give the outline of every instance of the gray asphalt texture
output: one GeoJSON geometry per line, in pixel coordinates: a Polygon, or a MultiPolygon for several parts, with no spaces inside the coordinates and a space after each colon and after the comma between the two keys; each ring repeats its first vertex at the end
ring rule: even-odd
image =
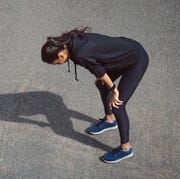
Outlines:
{"type": "Polygon", "coordinates": [[[94,0],[90,1],[85,0],[0,0],[0,179],[149,179],[180,178],[179,166],[180,162],[179,139],[180,139],[179,124],[179,80],[180,74],[179,70],[180,42],[180,0],[94,0]],[[102,105],[98,91],[94,85],[95,77],[86,70],[78,66],[78,74],[79,82],[74,81],[74,66],[71,62],[71,73],[68,73],[67,63],[61,66],[48,65],[41,62],[40,53],[41,46],[46,40],[47,36],[56,36],[75,27],[91,26],[94,32],[115,36],[125,36],[139,41],[148,52],[150,59],[149,67],[137,89],[128,103],[127,108],[130,120],[130,141],[133,146],[134,157],[115,164],[106,164],[98,160],[104,153],[119,145],[119,137],[118,130],[110,131],[97,136],[86,134],[85,129],[104,115],[102,105]]]}

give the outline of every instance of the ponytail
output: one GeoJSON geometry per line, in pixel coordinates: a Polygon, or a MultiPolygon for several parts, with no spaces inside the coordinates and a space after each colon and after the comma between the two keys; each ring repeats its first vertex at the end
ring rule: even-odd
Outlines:
{"type": "Polygon", "coordinates": [[[63,34],[59,37],[49,37],[47,38],[47,42],[51,45],[57,46],[61,46],[65,44],[68,44],[71,40],[71,39],[79,36],[80,37],[84,36],[85,32],[90,31],[91,29],[90,27],[86,27],[82,29],[75,29],[69,32],[63,34]]]}

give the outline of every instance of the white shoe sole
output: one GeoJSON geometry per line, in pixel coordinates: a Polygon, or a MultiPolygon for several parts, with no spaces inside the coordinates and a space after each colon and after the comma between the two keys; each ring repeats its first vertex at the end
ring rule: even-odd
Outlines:
{"type": "Polygon", "coordinates": [[[115,126],[110,128],[107,128],[101,131],[97,132],[93,132],[88,130],[88,131],[90,134],[94,134],[95,135],[100,134],[106,131],[113,130],[114,130],[118,128],[118,125],[115,126]]]}
{"type": "Polygon", "coordinates": [[[102,160],[106,163],[112,164],[115,163],[122,161],[121,160],[129,158],[133,156],[133,151],[131,154],[127,156],[122,158],[115,161],[109,161],[102,158],[102,160]]]}

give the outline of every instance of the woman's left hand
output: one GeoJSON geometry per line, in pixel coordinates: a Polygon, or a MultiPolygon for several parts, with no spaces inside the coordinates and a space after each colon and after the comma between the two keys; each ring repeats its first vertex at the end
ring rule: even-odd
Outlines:
{"type": "Polygon", "coordinates": [[[123,104],[123,101],[119,100],[119,92],[116,87],[113,92],[112,99],[111,97],[110,107],[113,108],[111,107],[119,108],[119,106],[123,104]]]}

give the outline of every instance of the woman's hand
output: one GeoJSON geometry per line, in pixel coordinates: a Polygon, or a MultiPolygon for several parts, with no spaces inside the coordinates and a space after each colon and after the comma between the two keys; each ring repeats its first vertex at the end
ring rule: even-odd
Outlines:
{"type": "MultiPolygon", "coordinates": [[[[116,87],[113,91],[113,93],[110,103],[111,110],[113,108],[111,107],[119,108],[119,106],[123,104],[123,101],[120,101],[119,98],[119,92],[117,88],[116,87]]],[[[111,79],[110,78],[106,72],[103,77],[102,75],[102,77],[97,79],[96,82],[99,80],[101,80],[102,84],[107,86],[107,88],[111,89],[113,85],[113,83],[111,79]]]]}
{"type": "Polygon", "coordinates": [[[111,97],[110,107],[113,108],[111,107],[119,108],[119,106],[123,104],[123,101],[119,100],[119,92],[116,87],[113,92],[112,99],[111,97]]]}

